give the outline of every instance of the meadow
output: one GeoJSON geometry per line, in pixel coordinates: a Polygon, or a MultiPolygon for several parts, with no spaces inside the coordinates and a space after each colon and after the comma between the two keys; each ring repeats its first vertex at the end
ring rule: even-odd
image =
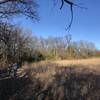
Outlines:
{"type": "Polygon", "coordinates": [[[48,76],[49,78],[49,74],[51,76],[55,74],[58,69],[67,68],[67,67],[70,68],[68,67],[75,68],[86,69],[93,70],[99,72],[100,72],[100,66],[99,68],[100,64],[100,58],[92,58],[88,59],[84,59],[72,60],[53,60],[49,61],[51,60],[45,61],[41,61],[37,63],[36,61],[36,63],[32,63],[29,65],[25,65],[24,64],[23,69],[26,69],[28,72],[28,70],[32,70],[33,73],[36,73],[37,76],[42,77],[44,78],[48,76]]]}
{"type": "Polygon", "coordinates": [[[12,78],[4,79],[0,80],[0,100],[100,100],[100,58],[90,58],[92,59],[73,60],[46,61],[42,61],[34,63],[26,63],[17,71],[18,77],[16,78],[12,78]]]}

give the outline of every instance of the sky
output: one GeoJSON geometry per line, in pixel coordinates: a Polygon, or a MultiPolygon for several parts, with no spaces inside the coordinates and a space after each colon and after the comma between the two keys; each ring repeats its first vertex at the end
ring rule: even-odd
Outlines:
{"type": "Polygon", "coordinates": [[[66,31],[65,28],[70,22],[70,18],[71,18],[69,6],[65,4],[65,5],[62,10],[58,9],[60,8],[60,2],[57,1],[59,0],[55,0],[56,4],[54,7],[54,0],[37,0],[37,2],[40,6],[39,5],[38,12],[40,17],[40,21],[38,22],[32,22],[23,18],[19,18],[17,21],[18,24],[19,22],[21,26],[25,28],[23,29],[27,29],[31,31],[33,35],[41,36],[47,38],[45,37],[52,36],[65,36],[67,34],[71,34],[74,41],[84,40],[89,41],[95,43],[96,47],[100,49],[100,44],[99,46],[100,40],[100,0],[74,0],[75,2],[81,6],[83,6],[87,8],[88,9],[81,9],[77,7],[74,7],[74,18],[72,26],[70,30],[71,31],[66,31]]]}

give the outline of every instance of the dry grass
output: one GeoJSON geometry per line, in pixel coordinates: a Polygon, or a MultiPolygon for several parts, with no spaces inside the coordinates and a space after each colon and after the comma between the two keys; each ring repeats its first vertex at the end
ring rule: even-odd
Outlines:
{"type": "Polygon", "coordinates": [[[92,58],[90,59],[83,59],[79,60],[81,59],[77,60],[67,60],[57,61],[53,61],[58,64],[66,66],[64,65],[87,65],[96,66],[100,65],[100,58],[92,58]]]}
{"type": "MultiPolygon", "coordinates": [[[[28,85],[28,87],[23,91],[19,93],[22,95],[17,95],[13,98],[17,98],[17,99],[11,99],[14,100],[19,100],[21,98],[20,100],[25,97],[27,97],[28,98],[24,100],[32,100],[33,97],[34,99],[35,100],[100,100],[100,68],[99,61],[100,63],[100,58],[92,58],[94,59],[78,60],[74,60],[66,61],[68,60],[62,61],[42,61],[38,63],[34,63],[26,66],[27,67],[22,69],[26,69],[26,73],[30,73],[30,79],[33,81],[32,84],[28,85]],[[18,98],[16,97],[20,97],[18,98]],[[23,97],[22,96],[23,94],[23,97]]],[[[25,67],[24,65],[23,67],[25,67]]]]}
{"type": "Polygon", "coordinates": [[[91,69],[98,72],[99,74],[100,70],[100,58],[92,58],[90,59],[73,60],[62,60],[56,61],[58,60],[54,61],[42,61],[37,63],[33,63],[29,65],[24,65],[23,68],[24,69],[28,71],[29,70],[31,70],[31,73],[34,73],[36,78],[40,78],[42,80],[46,80],[46,82],[49,78],[51,80],[51,78],[49,77],[51,77],[56,74],[57,70],[58,70],[62,67],[78,67],[78,71],[77,69],[78,72],[79,68],[82,69],[87,68],[91,70],[91,69]]]}
{"type": "Polygon", "coordinates": [[[18,72],[20,73],[20,72],[24,73],[23,77],[13,78],[6,79],[2,80],[0,80],[0,100],[100,100],[100,68],[99,61],[100,63],[100,58],[92,58],[94,59],[78,60],[74,60],[66,61],[68,60],[62,61],[43,61],[36,63],[29,64],[25,64],[18,72]]]}
{"type": "Polygon", "coordinates": [[[71,60],[57,60],[53,61],[55,60],[51,61],[53,60],[49,61],[43,61],[36,63],[31,64],[31,65],[36,67],[37,66],[41,66],[39,65],[44,66],[49,64],[47,63],[54,64],[55,64],[59,66],[63,66],[74,65],[79,65],[88,66],[86,65],[93,66],[100,66],[100,58],[91,58],[89,59],[85,59],[71,60]]]}

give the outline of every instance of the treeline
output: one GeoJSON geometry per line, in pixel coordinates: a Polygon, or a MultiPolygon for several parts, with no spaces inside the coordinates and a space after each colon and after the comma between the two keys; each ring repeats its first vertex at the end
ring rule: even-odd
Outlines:
{"type": "MultiPolygon", "coordinates": [[[[33,47],[33,51],[34,51],[38,52],[36,53],[35,54],[37,54],[39,58],[42,57],[45,59],[76,59],[87,58],[96,56],[97,50],[96,46],[91,42],[85,41],[83,40],[76,42],[72,40],[72,36],[69,34],[63,37],[49,37],[45,39],[40,37],[33,37],[33,42],[34,46],[33,47]],[[42,56],[39,56],[40,55],[42,56]]],[[[32,56],[34,57],[36,56],[32,56]]],[[[34,55],[34,53],[33,54],[34,55]]]]}
{"type": "Polygon", "coordinates": [[[76,42],[72,40],[72,36],[69,34],[63,37],[51,37],[45,38],[34,36],[33,36],[27,32],[25,32],[20,28],[18,26],[12,25],[8,23],[5,23],[1,22],[0,25],[0,66],[6,66],[12,63],[19,62],[17,63],[22,63],[24,61],[38,61],[42,60],[57,59],[76,59],[92,57],[99,55],[100,55],[99,52],[100,53],[97,49],[93,43],[86,41],[82,41],[76,42]]]}

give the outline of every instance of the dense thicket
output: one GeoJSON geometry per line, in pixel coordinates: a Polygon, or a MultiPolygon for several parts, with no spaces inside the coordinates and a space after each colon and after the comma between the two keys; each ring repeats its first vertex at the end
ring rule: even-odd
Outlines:
{"type": "Polygon", "coordinates": [[[0,67],[4,67],[10,65],[8,64],[14,63],[16,62],[21,63],[24,57],[25,59],[26,55],[28,57],[30,52],[30,48],[29,45],[30,47],[30,42],[31,38],[21,30],[21,28],[16,27],[13,25],[11,25],[7,23],[0,23],[0,67]]]}

